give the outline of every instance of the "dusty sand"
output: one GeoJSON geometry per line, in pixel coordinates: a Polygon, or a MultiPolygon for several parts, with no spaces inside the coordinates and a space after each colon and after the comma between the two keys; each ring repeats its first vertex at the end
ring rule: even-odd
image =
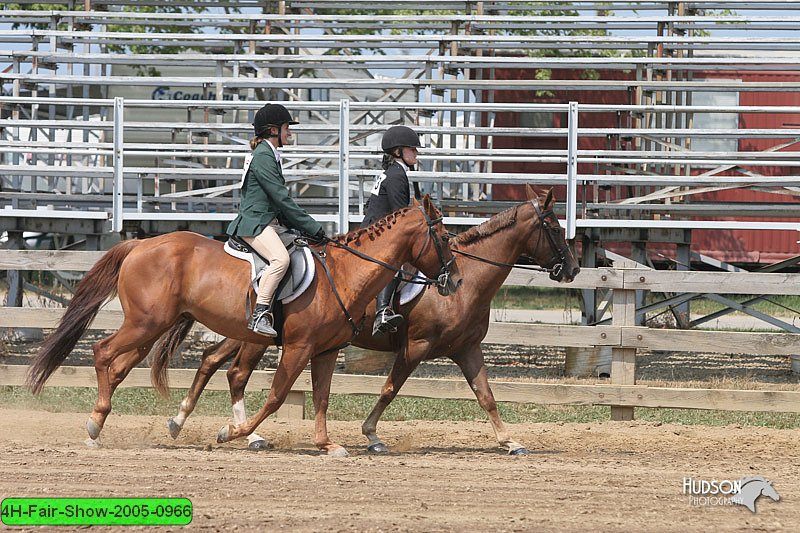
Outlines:
{"type": "MultiPolygon", "coordinates": [[[[272,451],[249,452],[242,440],[224,445],[212,444],[216,430],[228,421],[223,417],[192,417],[177,442],[168,437],[162,417],[111,415],[102,434],[103,448],[91,449],[84,446],[86,414],[0,409],[0,497],[188,497],[195,507],[191,530],[206,531],[571,531],[796,531],[800,520],[800,431],[739,427],[718,428],[633,422],[512,424],[511,433],[533,452],[528,456],[512,457],[497,449],[489,423],[411,421],[381,423],[381,435],[394,452],[387,456],[368,456],[358,422],[330,422],[331,436],[350,450],[349,458],[321,457],[312,444],[313,422],[266,421],[258,430],[277,445],[272,451]],[[692,506],[682,491],[683,478],[734,479],[759,474],[772,481],[782,501],[759,498],[755,515],[743,506],[692,506]]],[[[145,529],[125,526],[125,532],[145,529]]]]}

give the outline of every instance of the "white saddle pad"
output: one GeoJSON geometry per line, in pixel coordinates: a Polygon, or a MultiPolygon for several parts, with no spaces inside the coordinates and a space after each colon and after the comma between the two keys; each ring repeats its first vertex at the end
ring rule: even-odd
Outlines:
{"type": "MultiPolygon", "coordinates": [[[[312,255],[308,247],[296,247],[290,251],[290,267],[287,271],[276,292],[276,298],[285,304],[290,302],[299,297],[311,284],[315,275],[315,263],[312,255]]],[[[224,248],[225,252],[234,257],[247,261],[251,268],[251,280],[254,290],[258,291],[258,283],[266,264],[261,258],[253,254],[232,249],[226,241],[224,248]]]]}

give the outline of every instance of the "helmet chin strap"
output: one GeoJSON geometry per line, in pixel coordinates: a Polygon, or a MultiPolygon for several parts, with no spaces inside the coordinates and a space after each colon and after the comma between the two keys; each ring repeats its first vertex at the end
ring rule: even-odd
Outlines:
{"type": "MultiPolygon", "coordinates": [[[[278,148],[282,148],[284,145],[282,141],[281,131],[282,125],[278,127],[278,134],[274,134],[270,133],[267,137],[268,138],[277,138],[278,142],[278,148]]],[[[271,133],[271,129],[270,127],[270,131],[271,133]]]]}

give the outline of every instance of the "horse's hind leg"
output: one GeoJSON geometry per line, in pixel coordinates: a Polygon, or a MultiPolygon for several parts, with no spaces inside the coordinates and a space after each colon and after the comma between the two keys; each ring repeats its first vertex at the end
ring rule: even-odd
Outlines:
{"type": "Polygon", "coordinates": [[[195,375],[192,385],[180,405],[178,414],[167,421],[168,430],[173,439],[177,438],[188,416],[192,413],[201,394],[213,374],[227,361],[234,357],[239,350],[242,343],[236,340],[226,338],[225,340],[206,349],[202,355],[202,362],[195,375]]]}
{"type": "MultiPolygon", "coordinates": [[[[237,354],[227,373],[229,385],[234,422],[237,427],[246,422],[247,418],[245,409],[244,394],[245,389],[251,375],[264,353],[267,346],[242,342],[237,354]]],[[[262,450],[270,448],[270,444],[257,433],[253,432],[247,436],[249,448],[253,450],[262,450]]]]}
{"type": "Polygon", "coordinates": [[[315,445],[329,455],[339,457],[344,457],[349,454],[344,447],[331,441],[327,429],[326,415],[328,406],[331,384],[338,350],[332,350],[315,356],[311,361],[313,400],[315,411],[315,445]]]}
{"type": "Polygon", "coordinates": [[[459,366],[476,396],[477,400],[488,416],[495,433],[498,443],[512,455],[524,455],[529,452],[525,447],[511,438],[499,415],[496,403],[488,381],[488,376],[482,351],[479,344],[469,347],[458,356],[453,358],[454,362],[459,366]]]}
{"type": "Polygon", "coordinates": [[[155,335],[147,333],[152,329],[136,326],[127,326],[124,322],[122,327],[114,334],[94,344],[95,367],[97,378],[98,395],[96,403],[87,423],[87,428],[91,441],[88,445],[96,445],[96,441],[111,410],[111,398],[115,390],[128,374],[132,368],[146,358],[155,340],[166,328],[156,331],[155,335]]]}
{"type": "Polygon", "coordinates": [[[373,453],[385,453],[389,450],[377,435],[377,424],[385,410],[395,398],[401,388],[418,364],[422,360],[430,345],[426,342],[411,342],[406,349],[406,353],[400,352],[396,357],[392,367],[383,386],[378,400],[362,425],[362,434],[368,438],[368,452],[373,453]]]}

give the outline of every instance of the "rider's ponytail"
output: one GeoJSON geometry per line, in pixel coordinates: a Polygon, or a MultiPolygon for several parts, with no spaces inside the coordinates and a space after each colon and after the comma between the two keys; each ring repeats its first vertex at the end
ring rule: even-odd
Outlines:
{"type": "Polygon", "coordinates": [[[255,150],[255,149],[264,139],[263,137],[257,136],[251,139],[249,145],[250,143],[250,146],[251,150],[255,150]]]}
{"type": "Polygon", "coordinates": [[[386,171],[395,161],[395,159],[402,157],[402,147],[396,147],[390,151],[383,154],[381,166],[386,171]]]}

